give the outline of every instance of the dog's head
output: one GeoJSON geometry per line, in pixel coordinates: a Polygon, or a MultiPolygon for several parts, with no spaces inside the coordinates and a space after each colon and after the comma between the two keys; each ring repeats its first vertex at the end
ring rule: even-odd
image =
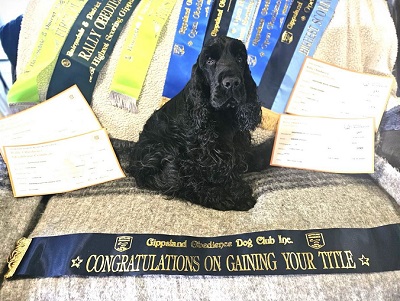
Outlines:
{"type": "MultiPolygon", "coordinates": [[[[245,47],[241,41],[226,37],[217,37],[208,41],[203,48],[194,67],[192,78],[197,76],[197,80],[201,82],[203,89],[209,89],[210,103],[213,108],[218,109],[222,109],[236,107],[244,103],[248,92],[251,93],[254,91],[247,91],[246,86],[254,82],[250,75],[249,68],[247,62],[247,52],[245,47]]],[[[255,89],[255,86],[250,88],[255,89]]]]}
{"type": "Polygon", "coordinates": [[[247,60],[247,52],[243,43],[239,40],[223,36],[209,40],[204,46],[192,71],[192,80],[203,95],[207,94],[207,98],[211,107],[216,110],[223,110],[233,108],[237,110],[238,119],[242,119],[239,126],[243,129],[253,129],[260,121],[260,107],[257,96],[256,85],[251,75],[247,60]]]}

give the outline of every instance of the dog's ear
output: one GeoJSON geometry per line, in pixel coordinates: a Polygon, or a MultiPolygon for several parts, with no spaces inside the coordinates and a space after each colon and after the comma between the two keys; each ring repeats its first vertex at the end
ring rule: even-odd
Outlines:
{"type": "Polygon", "coordinates": [[[246,130],[254,130],[261,121],[261,107],[260,103],[258,99],[257,91],[257,87],[255,82],[252,77],[248,64],[246,64],[243,77],[244,77],[244,81],[246,92],[247,97],[246,98],[246,102],[238,108],[237,115],[239,129],[243,131],[246,130]]]}
{"type": "Polygon", "coordinates": [[[194,123],[194,129],[203,129],[208,127],[209,104],[208,100],[210,92],[210,88],[205,76],[199,65],[199,57],[197,62],[193,65],[189,88],[190,105],[192,106],[190,112],[192,119],[194,123]]]}
{"type": "Polygon", "coordinates": [[[196,90],[196,93],[200,93],[203,94],[207,93],[208,90],[209,92],[209,86],[208,84],[205,76],[202,69],[201,70],[199,59],[200,61],[200,55],[196,63],[193,65],[191,75],[191,88],[192,90],[196,90]]]}

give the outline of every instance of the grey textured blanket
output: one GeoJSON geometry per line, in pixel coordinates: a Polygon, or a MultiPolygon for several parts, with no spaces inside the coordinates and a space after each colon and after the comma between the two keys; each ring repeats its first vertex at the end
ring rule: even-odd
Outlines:
{"type": "MultiPolygon", "coordinates": [[[[168,199],[158,194],[136,188],[134,180],[130,177],[77,191],[53,196],[46,204],[30,237],[89,232],[122,233],[156,233],[201,236],[214,236],[277,229],[301,229],[345,227],[371,227],[400,222],[399,206],[367,175],[345,175],[313,172],[282,168],[271,168],[262,172],[249,174],[244,177],[253,187],[258,200],[256,206],[248,212],[221,212],[204,208],[176,199],[168,199]]],[[[400,297],[400,271],[371,274],[358,274],[279,276],[204,277],[164,276],[89,278],[70,277],[5,281],[0,292],[0,300],[113,300],[121,298],[128,300],[324,300],[343,300],[349,298],[360,300],[394,300],[400,297]]],[[[132,142],[112,140],[122,166],[126,166],[132,142]]]]}

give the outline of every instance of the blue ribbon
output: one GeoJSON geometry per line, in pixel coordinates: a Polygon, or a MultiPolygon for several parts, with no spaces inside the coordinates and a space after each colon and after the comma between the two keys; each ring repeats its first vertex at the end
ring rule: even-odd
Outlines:
{"type": "Polygon", "coordinates": [[[209,18],[209,14],[213,0],[211,1],[185,1],[181,9],[176,35],[175,36],[166,78],[164,89],[162,95],[167,98],[172,98],[181,91],[190,78],[191,74],[191,69],[195,62],[201,50],[206,32],[207,25],[209,18]]]}
{"type": "Polygon", "coordinates": [[[252,25],[254,16],[259,6],[259,0],[250,0],[248,1],[240,1],[236,3],[233,13],[231,23],[229,24],[229,28],[227,34],[229,37],[241,40],[242,42],[246,44],[251,34],[252,25]]]}

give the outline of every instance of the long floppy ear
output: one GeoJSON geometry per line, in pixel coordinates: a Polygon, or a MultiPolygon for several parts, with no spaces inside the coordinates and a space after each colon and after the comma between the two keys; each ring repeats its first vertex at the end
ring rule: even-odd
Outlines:
{"type": "Polygon", "coordinates": [[[237,112],[237,116],[239,128],[239,130],[243,131],[248,130],[254,130],[261,121],[261,106],[258,97],[257,92],[257,88],[256,84],[253,79],[248,65],[246,65],[244,72],[244,80],[246,92],[246,102],[238,108],[237,112]]]}
{"type": "MultiPolygon", "coordinates": [[[[191,80],[190,78],[191,84],[191,89],[197,93],[204,94],[208,94],[209,92],[209,86],[203,72],[200,67],[200,62],[199,64],[200,55],[199,57],[194,65],[193,64],[191,75],[191,80]]],[[[208,95],[202,95],[204,96],[202,97],[206,96],[208,95]]]]}
{"type": "Polygon", "coordinates": [[[208,120],[210,105],[208,100],[210,96],[210,88],[206,78],[203,73],[199,65],[199,58],[196,63],[193,65],[192,70],[190,82],[188,86],[188,96],[190,99],[190,104],[192,107],[190,111],[191,116],[194,123],[195,129],[203,129],[208,127],[208,120]]]}

